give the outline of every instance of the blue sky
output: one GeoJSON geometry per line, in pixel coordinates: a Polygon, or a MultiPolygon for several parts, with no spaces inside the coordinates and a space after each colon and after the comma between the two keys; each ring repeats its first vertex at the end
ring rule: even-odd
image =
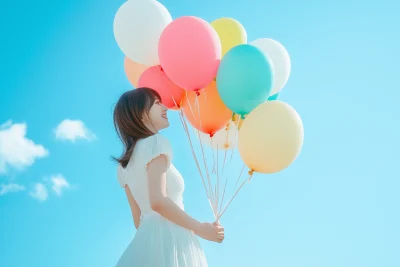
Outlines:
{"type": "MultiPolygon", "coordinates": [[[[299,158],[289,169],[271,176],[256,175],[240,194],[224,216],[222,222],[226,229],[226,239],[222,245],[202,241],[210,266],[339,267],[400,266],[398,254],[400,237],[399,156],[400,145],[398,71],[400,38],[397,33],[400,23],[396,15],[400,5],[397,1],[363,1],[359,0],[315,1],[255,1],[202,0],[182,1],[163,0],[174,19],[184,15],[195,15],[210,21],[223,16],[236,18],[246,27],[249,41],[263,37],[275,39],[283,44],[291,55],[292,71],[287,85],[282,91],[281,100],[290,103],[302,117],[305,130],[304,146],[299,158]]],[[[0,137],[8,144],[0,143],[0,266],[14,267],[25,266],[113,266],[135,233],[127,201],[116,180],[115,165],[109,159],[109,155],[118,155],[121,149],[112,125],[112,108],[119,95],[130,87],[123,70],[123,56],[114,40],[112,28],[115,13],[123,1],[84,0],[56,1],[6,1],[2,5],[0,20],[2,41],[0,52],[0,137]],[[65,127],[86,138],[76,138],[63,134],[65,127]]],[[[202,185],[187,143],[178,143],[186,138],[177,115],[171,112],[172,126],[163,133],[171,140],[175,153],[174,162],[186,180],[185,203],[187,211],[199,220],[210,222],[212,218],[202,185]]],[[[233,165],[240,165],[239,159],[234,159],[233,165]]]]}

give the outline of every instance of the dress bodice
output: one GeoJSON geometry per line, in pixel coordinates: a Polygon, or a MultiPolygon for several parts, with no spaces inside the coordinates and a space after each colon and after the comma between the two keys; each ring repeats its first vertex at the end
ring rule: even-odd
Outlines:
{"type": "Polygon", "coordinates": [[[183,201],[184,181],[182,176],[172,163],[172,149],[168,139],[159,134],[154,135],[138,141],[135,147],[128,165],[124,168],[118,164],[117,177],[121,187],[128,185],[132,194],[139,206],[143,215],[152,211],[149,200],[148,187],[147,166],[151,161],[161,155],[165,155],[168,161],[168,168],[166,174],[166,192],[168,197],[181,208],[184,209],[183,201]]]}

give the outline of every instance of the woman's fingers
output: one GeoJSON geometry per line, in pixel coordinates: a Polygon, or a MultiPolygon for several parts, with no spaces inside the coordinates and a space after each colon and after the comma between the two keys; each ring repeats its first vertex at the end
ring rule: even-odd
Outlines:
{"type": "Polygon", "coordinates": [[[224,232],[219,232],[217,236],[217,240],[221,240],[221,242],[224,238],[224,232]]]}
{"type": "Polygon", "coordinates": [[[224,227],[219,224],[218,222],[214,222],[213,225],[217,228],[216,231],[216,235],[217,233],[216,237],[215,242],[222,243],[224,239],[224,227]]]}

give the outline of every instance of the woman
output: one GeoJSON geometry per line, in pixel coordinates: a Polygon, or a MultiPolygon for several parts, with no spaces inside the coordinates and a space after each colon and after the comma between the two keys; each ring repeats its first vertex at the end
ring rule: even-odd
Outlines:
{"type": "Polygon", "coordinates": [[[184,182],[181,175],[171,162],[172,158],[172,150],[168,141],[157,132],[169,126],[167,115],[167,109],[161,102],[160,94],[149,88],[139,88],[125,93],[120,97],[114,111],[114,124],[125,149],[121,157],[115,159],[118,163],[118,181],[125,190],[130,206],[137,233],[117,263],[117,267],[207,267],[207,262],[196,235],[208,240],[221,243],[224,238],[224,228],[215,223],[201,223],[185,213],[183,203],[184,182]]]}

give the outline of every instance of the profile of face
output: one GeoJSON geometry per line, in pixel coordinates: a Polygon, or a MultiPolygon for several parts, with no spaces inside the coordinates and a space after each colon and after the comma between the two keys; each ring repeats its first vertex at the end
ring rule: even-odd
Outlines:
{"type": "Polygon", "coordinates": [[[148,113],[143,115],[143,122],[148,129],[155,133],[169,126],[169,122],[167,114],[168,108],[164,105],[163,105],[159,99],[155,99],[155,100],[148,113]]]}

